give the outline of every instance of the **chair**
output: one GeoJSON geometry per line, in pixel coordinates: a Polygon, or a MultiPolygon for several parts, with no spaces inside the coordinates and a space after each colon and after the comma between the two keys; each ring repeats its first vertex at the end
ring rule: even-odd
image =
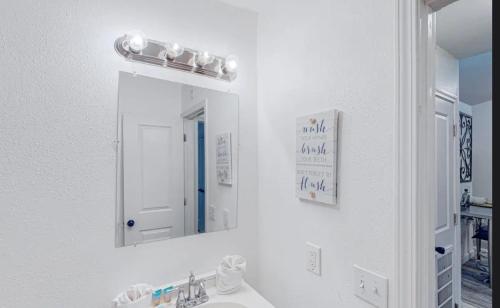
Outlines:
{"type": "MultiPolygon", "coordinates": [[[[487,226],[482,226],[482,220],[480,219],[476,219],[476,230],[474,236],[471,238],[476,239],[476,244],[477,250],[476,252],[477,260],[481,260],[481,240],[487,241],[489,245],[489,227],[487,226]]],[[[488,265],[488,274],[489,276],[488,281],[492,282],[491,281],[491,269],[488,265]]],[[[491,257],[490,252],[488,247],[488,264],[492,264],[490,259],[491,257]]]]}
{"type": "Polygon", "coordinates": [[[489,231],[487,226],[482,226],[482,220],[477,218],[476,223],[477,227],[474,236],[471,238],[476,239],[477,253],[477,259],[480,260],[481,242],[481,240],[488,241],[489,241],[489,231]]]}

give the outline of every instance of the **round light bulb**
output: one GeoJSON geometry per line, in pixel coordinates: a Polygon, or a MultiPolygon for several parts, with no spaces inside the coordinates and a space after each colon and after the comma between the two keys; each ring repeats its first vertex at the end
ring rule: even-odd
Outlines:
{"type": "Polygon", "coordinates": [[[196,58],[196,63],[200,66],[205,66],[210,64],[214,62],[215,57],[206,51],[199,53],[196,58]]]}
{"type": "Polygon", "coordinates": [[[166,51],[166,57],[170,60],[172,60],[180,56],[184,53],[184,48],[177,43],[168,43],[165,45],[166,51]]]}
{"type": "Polygon", "coordinates": [[[130,51],[135,52],[133,53],[138,53],[147,47],[148,42],[144,35],[145,34],[140,31],[131,31],[127,36],[127,40],[130,51]]]}
{"type": "Polygon", "coordinates": [[[238,67],[238,59],[236,56],[232,55],[226,57],[223,69],[224,73],[234,73],[237,71],[238,67]]]}

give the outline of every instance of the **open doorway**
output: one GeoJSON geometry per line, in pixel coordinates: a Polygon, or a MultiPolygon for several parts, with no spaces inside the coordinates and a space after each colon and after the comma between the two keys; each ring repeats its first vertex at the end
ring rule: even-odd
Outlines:
{"type": "Polygon", "coordinates": [[[185,180],[184,202],[185,208],[185,235],[197,234],[206,232],[206,149],[205,133],[206,131],[205,118],[205,107],[201,107],[189,113],[184,116],[184,165],[186,175],[185,180]]]}
{"type": "Polygon", "coordinates": [[[436,278],[436,295],[437,307],[492,307],[492,295],[491,286],[494,280],[490,273],[493,266],[491,261],[492,233],[492,133],[492,16],[492,0],[458,0],[446,6],[435,13],[436,46],[435,55],[434,114],[435,125],[434,129],[436,162],[436,218],[435,222],[436,278]]]}

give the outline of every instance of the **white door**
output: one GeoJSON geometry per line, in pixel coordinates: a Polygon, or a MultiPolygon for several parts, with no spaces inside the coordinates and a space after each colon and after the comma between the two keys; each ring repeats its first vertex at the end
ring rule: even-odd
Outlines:
{"type": "Polygon", "coordinates": [[[435,135],[437,190],[437,209],[435,235],[436,247],[440,252],[436,252],[437,268],[437,307],[454,307],[457,297],[457,290],[460,286],[460,264],[456,262],[457,259],[455,254],[460,254],[460,249],[456,244],[456,227],[454,214],[456,210],[454,194],[454,186],[456,182],[454,168],[455,155],[457,155],[454,150],[454,104],[436,95],[435,112],[435,135]]]}
{"type": "Polygon", "coordinates": [[[128,115],[123,115],[123,159],[124,189],[124,229],[125,245],[135,244],[150,241],[180,236],[184,234],[183,150],[182,121],[177,115],[162,115],[162,120],[128,115]]]}

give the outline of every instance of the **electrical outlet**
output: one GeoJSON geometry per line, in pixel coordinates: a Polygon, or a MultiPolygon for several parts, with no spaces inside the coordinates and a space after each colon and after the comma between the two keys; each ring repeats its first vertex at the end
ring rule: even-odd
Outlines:
{"type": "Polygon", "coordinates": [[[306,243],[307,248],[306,253],[306,269],[311,272],[315,274],[320,276],[321,274],[321,248],[313,243],[307,242],[306,243]]]}
{"type": "Polygon", "coordinates": [[[370,303],[376,307],[383,308],[388,308],[388,279],[384,277],[355,265],[354,266],[354,291],[355,295],[370,303]]]}
{"type": "Polygon", "coordinates": [[[214,205],[210,205],[208,209],[208,215],[210,220],[212,221],[216,221],[216,207],[214,205]]]}

